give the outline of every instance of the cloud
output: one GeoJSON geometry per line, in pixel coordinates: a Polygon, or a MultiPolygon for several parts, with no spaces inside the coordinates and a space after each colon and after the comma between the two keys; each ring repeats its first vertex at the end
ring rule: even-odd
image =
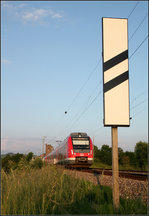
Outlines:
{"type": "Polygon", "coordinates": [[[7,1],[2,1],[1,4],[2,8],[5,9],[10,12],[16,10],[23,8],[23,7],[27,5],[23,3],[15,4],[11,3],[7,1]]]}
{"type": "Polygon", "coordinates": [[[27,11],[26,11],[21,14],[22,19],[25,21],[34,21],[41,20],[43,17],[48,16],[48,11],[44,9],[38,9],[31,12],[27,11]]]}
{"type": "Polygon", "coordinates": [[[3,59],[2,58],[1,63],[8,64],[10,63],[9,60],[5,59],[3,59]]]}
{"type": "Polygon", "coordinates": [[[60,13],[54,12],[53,10],[49,9],[35,9],[31,11],[26,11],[21,14],[19,14],[23,20],[23,21],[27,22],[31,21],[32,22],[40,21],[44,19],[42,18],[49,17],[50,17],[54,19],[59,19],[63,17],[60,13]]]}
{"type": "Polygon", "coordinates": [[[56,13],[51,17],[54,18],[62,18],[62,15],[58,13],[56,13]]]}
{"type": "Polygon", "coordinates": [[[9,139],[5,138],[1,140],[1,151],[6,152],[7,150],[7,144],[8,140],[9,139]]]}
{"type": "Polygon", "coordinates": [[[63,15],[60,13],[50,8],[41,8],[29,7],[29,4],[22,4],[16,3],[18,4],[13,4],[9,2],[3,2],[2,7],[4,9],[8,11],[6,12],[18,18],[25,23],[34,22],[39,23],[43,22],[45,18],[49,18],[57,20],[63,18],[63,15]]]}
{"type": "Polygon", "coordinates": [[[20,152],[21,153],[27,153],[31,151],[32,152],[36,154],[37,154],[37,151],[39,155],[40,154],[42,150],[42,140],[39,138],[2,138],[1,141],[1,150],[2,154],[5,153],[10,153],[8,152],[16,153],[20,152]]]}

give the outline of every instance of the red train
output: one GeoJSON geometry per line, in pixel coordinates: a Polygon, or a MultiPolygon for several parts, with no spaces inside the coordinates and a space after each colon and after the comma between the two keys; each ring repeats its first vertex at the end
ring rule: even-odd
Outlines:
{"type": "Polygon", "coordinates": [[[62,164],[66,166],[79,167],[89,167],[93,162],[93,146],[91,138],[85,133],[81,133],[80,132],[76,133],[72,133],[62,142],[60,146],[59,146],[44,158],[45,162],[48,162],[56,164],[62,164]]]}

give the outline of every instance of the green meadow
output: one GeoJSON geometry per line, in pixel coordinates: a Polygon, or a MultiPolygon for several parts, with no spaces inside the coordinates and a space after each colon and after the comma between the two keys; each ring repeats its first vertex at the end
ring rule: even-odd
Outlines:
{"type": "Polygon", "coordinates": [[[109,187],[101,186],[96,186],[91,183],[84,180],[79,180],[65,174],[63,169],[57,167],[53,165],[49,165],[38,168],[36,167],[33,168],[29,166],[19,169],[12,170],[8,173],[2,169],[1,178],[1,215],[22,215],[57,214],[63,214],[61,215],[70,214],[124,214],[147,214],[147,206],[144,205],[141,200],[125,200],[120,198],[120,204],[119,209],[114,209],[113,205],[112,196],[112,191],[109,187]]]}

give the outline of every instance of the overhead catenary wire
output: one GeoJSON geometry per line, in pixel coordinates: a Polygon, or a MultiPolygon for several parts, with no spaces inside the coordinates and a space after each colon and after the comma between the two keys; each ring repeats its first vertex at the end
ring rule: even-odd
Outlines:
{"type": "MultiPolygon", "coordinates": [[[[95,101],[102,92],[102,91],[103,90],[99,91],[95,98],[94,98],[90,104],[86,107],[85,108],[78,117],[76,120],[75,118],[75,120],[71,125],[67,131],[67,135],[69,133],[72,128],[73,125],[74,127],[74,125],[83,115],[95,101]]],[[[63,135],[63,137],[64,137],[64,136],[63,135]]]]}
{"type": "MultiPolygon", "coordinates": [[[[147,38],[149,36],[147,36],[136,49],[131,55],[129,58],[130,60],[132,57],[143,44],[147,38]]],[[[92,74],[90,74],[88,78],[78,93],[75,97],[71,105],[73,105],[73,104],[75,100],[79,94],[80,92],[86,84],[90,78],[92,74]]],[[[131,39],[135,34],[142,24],[146,18],[147,17],[147,13],[146,15],[141,22],[137,28],[134,32],[132,36],[130,36],[132,37],[128,39],[131,40],[131,39]]],[[[135,9],[139,3],[138,1],[129,15],[128,17],[129,19],[135,9]]],[[[97,65],[100,63],[101,59],[100,60],[97,65]]]]}
{"type": "MultiPolygon", "coordinates": [[[[72,102],[68,108],[67,111],[69,111],[71,106],[72,106],[77,98],[81,92],[82,90],[85,86],[91,77],[93,73],[96,69],[100,62],[102,58],[101,57],[99,61],[92,72],[90,73],[88,78],[82,86],[78,92],[75,96],[72,102]]],[[[134,7],[130,13],[128,17],[128,20],[136,8],[139,3],[139,0],[135,5],[134,7]]],[[[146,16],[145,17],[138,27],[134,33],[135,34],[138,29],[141,25],[144,20],[145,20],[146,16]]]]}
{"type": "Polygon", "coordinates": [[[144,103],[149,99],[147,98],[145,99],[139,103],[132,107],[131,106],[131,110],[144,103]]]}
{"type": "Polygon", "coordinates": [[[134,116],[138,116],[140,113],[146,110],[146,106],[145,108],[136,113],[132,116],[132,120],[134,117],[134,116]]]}
{"type": "MultiPolygon", "coordinates": [[[[86,84],[92,75],[92,73],[91,73],[88,78],[82,86],[79,91],[74,98],[72,102],[68,108],[68,110],[70,110],[72,105],[73,105],[77,98],[80,94],[86,84]]],[[[145,16],[138,26],[129,39],[129,41],[132,39],[137,32],[138,30],[141,26],[145,20],[147,16],[147,13],[145,16]]],[[[142,42],[140,44],[134,51],[130,56],[129,59],[131,59],[136,53],[144,43],[148,37],[147,35],[142,42]]],[[[81,113],[78,118],[77,118],[73,124],[76,123],[79,118],[81,118],[82,115],[91,107],[92,103],[90,103],[90,105],[85,108],[81,113]]],[[[139,3],[139,0],[135,5],[131,12],[130,13],[128,17],[129,19],[138,5],[139,3]]],[[[95,68],[96,69],[99,63],[100,63],[99,61],[95,68]]],[[[90,96],[88,100],[90,100],[91,97],[90,96]]],[[[101,62],[101,59],[100,60],[101,62]]]]}
{"type": "Polygon", "coordinates": [[[147,17],[148,14],[146,13],[145,17],[144,17],[136,29],[130,37],[129,40],[130,41],[136,33],[143,23],[147,17]]]}
{"type": "Polygon", "coordinates": [[[102,92],[102,91],[103,90],[99,91],[95,98],[94,98],[90,104],[86,107],[85,108],[78,117],[73,123],[70,128],[69,131],[70,131],[73,125],[79,120],[80,120],[80,119],[84,114],[90,107],[97,99],[102,92]]]}
{"type": "Polygon", "coordinates": [[[94,131],[90,131],[92,132],[90,133],[95,135],[97,133],[94,133],[103,128],[103,125],[101,126],[98,128],[97,127],[94,131]]]}
{"type": "Polygon", "coordinates": [[[144,43],[148,37],[148,34],[140,44],[130,56],[129,59],[129,61],[132,57],[139,49],[144,43]]]}
{"type": "MultiPolygon", "coordinates": [[[[95,88],[94,88],[87,101],[89,101],[92,95],[97,88],[98,88],[99,84],[102,84],[100,83],[102,82],[101,79],[98,85],[97,84],[95,88]]],[[[92,105],[99,95],[101,92],[102,94],[102,90],[101,90],[92,101],[89,105],[90,107],[92,105]]],[[[59,136],[55,136],[54,138],[49,141],[51,142],[56,141],[57,138],[58,140],[59,136]]],[[[85,110],[89,108],[88,106],[86,107],[85,108],[81,114],[87,111],[85,110]]],[[[76,122],[76,118],[75,121],[73,124],[73,126],[76,122]]],[[[63,135],[61,139],[64,139],[64,137],[63,135]]],[[[80,115],[79,118],[81,118],[80,115]]],[[[78,122],[78,117],[77,120],[78,122]]],[[[70,132],[70,129],[69,130],[70,132]]]]}
{"type": "MultiPolygon", "coordinates": [[[[139,49],[141,47],[148,37],[147,35],[146,37],[136,49],[130,56],[129,59],[133,58],[132,57],[139,49]]],[[[147,17],[147,13],[137,28],[129,39],[130,41],[134,35],[135,35],[137,31],[140,27],[146,18],[147,17]]],[[[138,1],[129,15],[128,18],[130,18],[130,17],[139,3],[139,1],[138,1]]]]}
{"type": "MultiPolygon", "coordinates": [[[[135,53],[136,53],[146,40],[148,38],[148,34],[143,41],[141,43],[135,50],[131,55],[129,58],[130,60],[135,53]]],[[[89,109],[89,107],[93,104],[91,103],[87,109],[89,109]]],[[[85,112],[87,111],[83,111],[83,115],[85,112]]],[[[78,117],[77,120],[75,122],[79,119],[78,117]]],[[[97,97],[96,98],[97,100],[97,97]]],[[[82,114],[82,113],[81,112],[81,114],[82,114]]],[[[79,115],[79,117],[80,117],[80,116],[79,115]]]]}
{"type": "MultiPolygon", "coordinates": [[[[136,49],[131,55],[130,58],[136,53],[143,44],[147,38],[149,36],[147,36],[136,49]]],[[[133,109],[138,106],[145,102],[145,101],[149,99],[145,99],[145,100],[141,102],[130,109],[133,109]]],[[[89,107],[88,106],[88,108],[89,108],[89,107]]]]}
{"type": "Polygon", "coordinates": [[[146,91],[141,92],[138,96],[134,97],[131,102],[133,103],[135,101],[141,96],[147,92],[149,90],[144,90],[146,91]]]}
{"type": "MultiPolygon", "coordinates": [[[[149,99],[147,97],[146,99],[142,101],[130,109],[134,109],[144,103],[149,99]]],[[[92,134],[96,135],[98,133],[95,131],[100,131],[98,130],[103,129],[103,124],[102,126],[98,128],[93,131],[91,131],[91,135],[92,134]],[[96,133],[95,134],[95,132],[96,132],[96,133]]],[[[146,110],[146,106],[145,108],[141,110],[133,115],[132,116],[133,119],[135,115],[136,116],[145,110],[146,110]]],[[[139,94],[139,96],[140,96],[140,95],[139,94]]]]}
{"type": "MultiPolygon", "coordinates": [[[[130,60],[135,53],[136,53],[146,40],[148,38],[148,34],[145,38],[135,50],[131,55],[129,58],[130,60]]],[[[79,120],[80,117],[81,119],[81,115],[83,115],[86,111],[86,110],[90,109],[88,108],[93,104],[92,102],[89,106],[89,107],[87,107],[76,120],[75,123],[79,120]]],[[[75,124],[73,122],[73,125],[71,127],[75,124]]],[[[96,98],[94,99],[97,99],[97,95],[96,98]]],[[[94,100],[92,101],[94,102],[94,100]]]]}
{"type": "Polygon", "coordinates": [[[80,94],[83,89],[84,88],[91,77],[96,70],[101,60],[101,57],[94,69],[92,70],[87,79],[83,84],[77,93],[69,106],[67,110],[67,112],[71,110],[70,109],[80,94]]]}
{"type": "MultiPolygon", "coordinates": [[[[83,107],[81,109],[83,108],[84,111],[84,107],[87,107],[90,100],[95,91],[99,86],[100,88],[100,85],[102,81],[100,79],[100,81],[93,90],[87,100],[85,104],[83,104],[83,107]]],[[[74,118],[77,118],[79,114],[80,108],[78,112],[77,110],[77,113],[76,113],[74,118]]],[[[72,121],[73,120],[69,121],[72,122],[72,121]]]]}
{"type": "MultiPolygon", "coordinates": [[[[149,90],[144,90],[146,91],[141,92],[137,97],[133,98],[132,102],[133,101],[135,101],[141,96],[149,90]]],[[[149,99],[146,99],[142,101],[138,104],[133,107],[133,109],[134,109],[145,102],[145,101],[149,99]]],[[[90,132],[93,133],[102,128],[104,127],[102,125],[101,127],[96,129],[93,131],[90,132]]],[[[132,117],[136,116],[136,114],[131,116],[134,116],[132,117]]],[[[143,112],[146,108],[142,110],[143,112]]],[[[137,113],[138,115],[141,111],[137,113]]],[[[131,109],[132,109],[132,108],[131,107],[131,109]]]]}
{"type": "Polygon", "coordinates": [[[139,0],[135,5],[134,7],[128,16],[128,20],[138,5],[139,4],[139,0]]]}
{"type": "MultiPolygon", "coordinates": [[[[60,119],[57,120],[57,123],[61,121],[65,116],[66,113],[67,115],[68,111],[70,111],[71,108],[74,103],[80,94],[83,89],[86,85],[96,70],[101,61],[102,58],[100,58],[96,65],[89,75],[88,77],[83,84],[75,96],[68,108],[65,112],[65,114],[64,112],[60,119]]],[[[56,139],[58,137],[57,135],[56,139]]],[[[53,138],[52,142],[54,140],[53,138]]]]}
{"type": "MultiPolygon", "coordinates": [[[[132,115],[132,119],[134,119],[134,117],[138,116],[141,113],[146,110],[146,107],[141,110],[133,115],[132,115]]],[[[98,131],[104,128],[104,127],[102,126],[96,129],[95,129],[95,131],[91,132],[95,136],[97,134],[98,131]],[[96,131],[97,131],[97,132],[96,131]],[[95,133],[96,132],[96,133],[95,133]]],[[[145,101],[147,101],[148,99],[146,99],[137,105],[138,106],[144,103],[145,101]]],[[[134,108],[136,108],[135,106],[134,108]]]]}

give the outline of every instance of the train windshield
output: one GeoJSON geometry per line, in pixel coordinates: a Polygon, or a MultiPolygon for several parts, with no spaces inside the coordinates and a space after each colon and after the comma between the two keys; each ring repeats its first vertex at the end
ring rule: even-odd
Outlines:
{"type": "Polygon", "coordinates": [[[76,149],[89,149],[90,148],[90,144],[89,139],[88,137],[84,138],[83,137],[79,138],[72,138],[73,148],[76,149]]]}

